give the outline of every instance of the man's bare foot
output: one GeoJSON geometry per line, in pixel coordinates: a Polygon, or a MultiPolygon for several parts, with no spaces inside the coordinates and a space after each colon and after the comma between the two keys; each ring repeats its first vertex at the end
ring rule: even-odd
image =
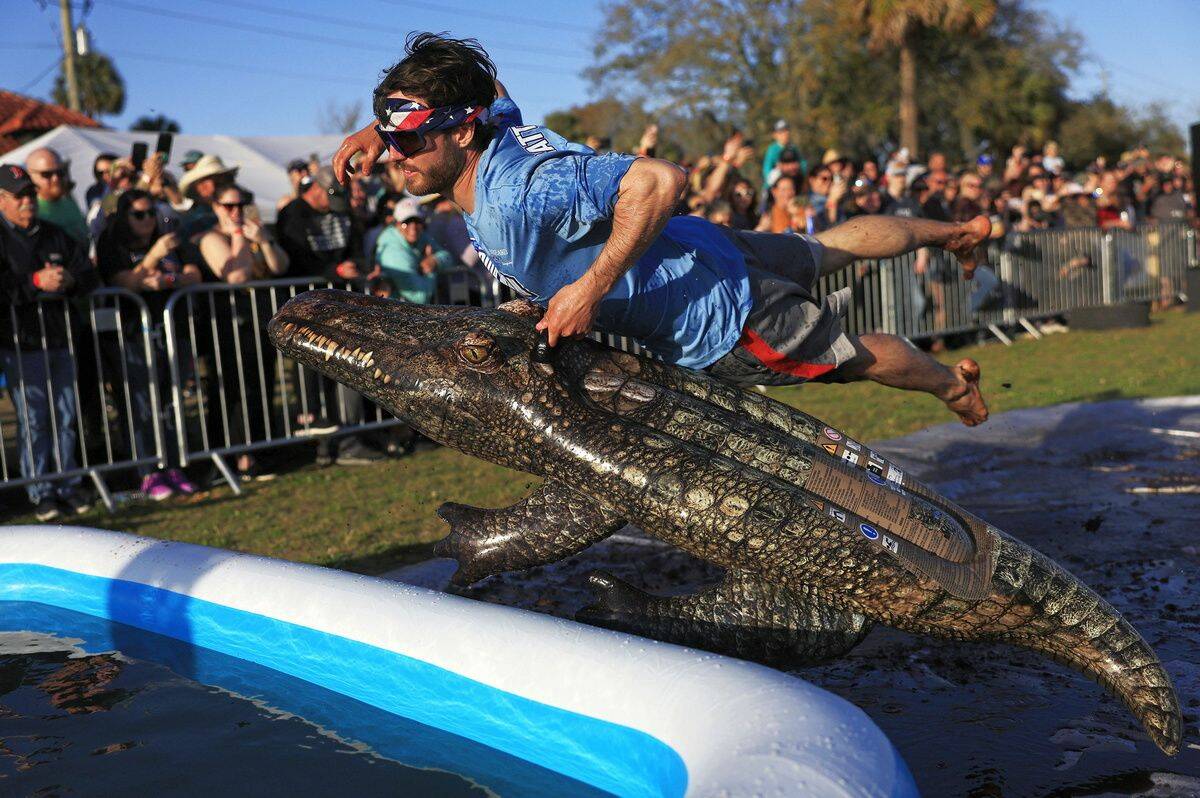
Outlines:
{"type": "Polygon", "coordinates": [[[944,245],[944,249],[956,256],[963,268],[965,278],[971,279],[977,264],[976,255],[977,247],[988,238],[991,232],[991,223],[987,216],[979,215],[968,221],[960,224],[944,245]]]}
{"type": "Polygon", "coordinates": [[[952,370],[956,379],[956,385],[941,397],[951,411],[958,415],[966,426],[977,426],[988,419],[988,409],[979,389],[980,368],[977,362],[969,358],[965,358],[957,363],[952,370]]]}

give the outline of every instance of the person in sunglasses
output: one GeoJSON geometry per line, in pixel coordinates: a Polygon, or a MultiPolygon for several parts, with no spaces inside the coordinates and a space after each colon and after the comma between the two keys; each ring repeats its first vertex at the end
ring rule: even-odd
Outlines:
{"type": "MultiPolygon", "coordinates": [[[[155,198],[147,192],[137,188],[124,191],[118,198],[114,212],[108,216],[96,248],[97,269],[105,283],[139,293],[145,302],[158,333],[167,301],[176,290],[202,281],[200,252],[177,232],[170,230],[174,225],[161,218],[155,198]]],[[[125,360],[124,373],[128,375],[129,395],[135,419],[130,431],[132,453],[139,458],[147,456],[154,448],[150,384],[156,384],[160,396],[169,397],[169,359],[162,333],[147,336],[155,351],[155,374],[151,369],[141,342],[140,317],[134,312],[123,315],[127,345],[119,349],[125,360]]],[[[161,501],[176,494],[191,495],[198,489],[181,470],[176,447],[166,446],[167,468],[162,470],[148,464],[138,467],[141,494],[155,501],[161,501]]],[[[175,440],[174,413],[163,413],[167,440],[175,440]]]]}
{"type": "Polygon", "coordinates": [[[26,160],[25,165],[36,187],[38,202],[38,218],[51,222],[62,228],[78,243],[87,245],[88,231],[84,215],[71,194],[72,183],[67,164],[56,151],[50,148],[39,148],[30,153],[26,160]]]}
{"type": "Polygon", "coordinates": [[[600,155],[539,125],[524,123],[519,108],[496,79],[495,66],[479,42],[420,32],[407,38],[405,57],[387,71],[373,92],[376,123],[348,136],[334,156],[334,174],[344,182],[351,159],[362,153],[358,168],[368,173],[385,150],[402,164],[408,190],[415,194],[440,193],[460,207],[484,267],[514,291],[547,309],[537,326],[552,348],[562,338],[600,331],[628,336],[662,359],[741,385],[801,383],[808,380],[845,381],[869,379],[894,387],[927,392],[942,400],[967,426],[984,422],[988,413],[978,388],[979,366],[969,358],[948,369],[898,337],[884,334],[847,335],[840,320],[849,305],[848,289],[819,299],[815,281],[860,259],[892,257],[927,245],[955,251],[969,272],[971,251],[991,227],[985,217],[959,224],[864,216],[812,236],[756,233],[718,226],[694,216],[672,216],[687,182],[683,169],[665,160],[614,153],[600,155]]]}

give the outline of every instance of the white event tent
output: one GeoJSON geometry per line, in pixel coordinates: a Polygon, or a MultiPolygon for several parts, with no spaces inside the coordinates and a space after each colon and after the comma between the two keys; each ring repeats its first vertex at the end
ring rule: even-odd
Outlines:
{"type": "MultiPolygon", "coordinates": [[[[314,152],[322,163],[328,163],[343,139],[342,135],[240,137],[219,135],[197,135],[175,134],[167,169],[179,180],[183,172],[179,162],[189,150],[218,155],[226,166],[239,166],[238,183],[253,192],[263,221],[274,223],[276,200],[290,191],[286,170],[287,162],[297,158],[306,159],[314,152]]],[[[39,147],[51,147],[71,163],[71,176],[75,183],[73,194],[81,208],[85,208],[84,194],[94,180],[91,169],[95,157],[105,151],[128,157],[134,142],[145,142],[150,152],[154,150],[158,134],[153,132],[135,132],[61,126],[0,156],[0,163],[23,165],[28,154],[39,147]]]]}

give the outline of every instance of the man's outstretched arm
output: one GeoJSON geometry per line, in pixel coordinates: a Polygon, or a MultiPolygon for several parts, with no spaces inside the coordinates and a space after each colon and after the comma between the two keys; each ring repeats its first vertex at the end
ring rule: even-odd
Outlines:
{"type": "Polygon", "coordinates": [[[687,180],[683,170],[668,161],[639,157],[631,165],[621,180],[614,208],[611,235],[595,261],[579,279],[563,287],[550,299],[546,312],[536,328],[547,331],[550,346],[557,345],[558,338],[585,334],[591,331],[599,303],[617,281],[644,253],[658,236],[673,213],[687,180]]]}
{"type": "Polygon", "coordinates": [[[963,223],[953,223],[879,215],[858,216],[814,236],[826,249],[822,265],[822,273],[827,274],[838,271],[856,260],[894,257],[927,246],[940,247],[954,254],[962,264],[967,278],[971,277],[975,267],[975,253],[977,246],[989,237],[991,224],[987,217],[981,215],[963,223]]]}

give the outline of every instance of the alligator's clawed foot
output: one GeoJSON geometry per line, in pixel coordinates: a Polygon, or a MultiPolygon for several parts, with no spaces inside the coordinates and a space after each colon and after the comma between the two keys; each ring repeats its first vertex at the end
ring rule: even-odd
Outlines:
{"type": "Polygon", "coordinates": [[[460,587],[466,587],[487,577],[512,569],[505,551],[489,540],[471,535],[471,526],[461,521],[478,512],[477,508],[448,501],[438,508],[437,514],[450,525],[451,532],[433,546],[435,555],[454,559],[458,564],[458,568],[451,578],[451,584],[460,587]]]}

